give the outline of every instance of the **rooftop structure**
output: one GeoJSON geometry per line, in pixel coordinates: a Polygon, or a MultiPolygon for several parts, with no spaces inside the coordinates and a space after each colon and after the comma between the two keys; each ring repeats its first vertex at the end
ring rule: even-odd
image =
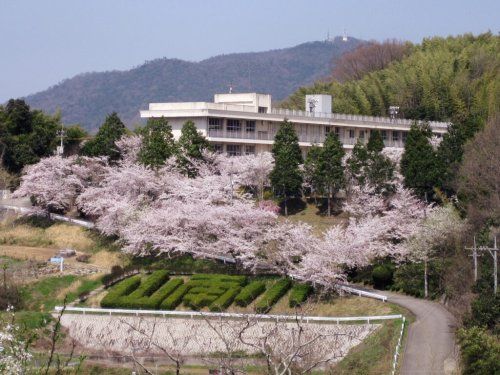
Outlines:
{"type": "MultiPolygon", "coordinates": [[[[286,119],[293,123],[302,149],[306,153],[308,148],[314,144],[321,146],[328,132],[334,131],[346,149],[351,149],[358,139],[364,142],[368,139],[370,132],[376,129],[380,131],[387,147],[402,148],[413,120],[332,113],[332,98],[328,95],[307,95],[305,105],[306,111],[272,108],[271,95],[254,93],[230,93],[228,94],[216,94],[213,102],[193,102],[149,103],[149,109],[140,111],[141,118],[165,117],[172,127],[174,136],[178,139],[183,124],[188,120],[193,121],[199,131],[207,137],[216,151],[237,155],[266,151],[270,150],[280,123],[286,119]]],[[[433,134],[438,137],[447,132],[448,123],[440,122],[430,122],[433,134]]]]}

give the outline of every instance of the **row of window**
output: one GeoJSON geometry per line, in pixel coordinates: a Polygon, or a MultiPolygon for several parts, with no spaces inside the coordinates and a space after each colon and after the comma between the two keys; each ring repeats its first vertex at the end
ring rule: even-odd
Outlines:
{"type": "MultiPolygon", "coordinates": [[[[245,145],[231,144],[227,144],[226,147],[226,151],[228,156],[233,156],[250,155],[255,154],[255,146],[253,145],[245,145]]],[[[215,152],[220,153],[224,153],[224,145],[222,144],[212,144],[212,146],[215,152]]]]}
{"type": "MultiPolygon", "coordinates": [[[[226,127],[227,132],[241,132],[244,124],[244,128],[247,133],[255,133],[256,129],[256,121],[252,120],[248,120],[228,119],[226,127]]],[[[219,118],[208,118],[208,127],[209,131],[223,131],[223,119],[219,118]]],[[[392,131],[392,141],[406,140],[407,132],[392,131]]],[[[340,136],[340,127],[335,127],[325,126],[325,133],[328,134],[333,129],[336,135],[340,136]]],[[[358,139],[364,139],[368,136],[368,132],[364,130],[358,130],[358,139]]],[[[355,139],[355,129],[347,129],[346,131],[350,139],[355,139]]],[[[383,141],[388,140],[388,131],[384,130],[381,130],[381,134],[383,141]]]]}

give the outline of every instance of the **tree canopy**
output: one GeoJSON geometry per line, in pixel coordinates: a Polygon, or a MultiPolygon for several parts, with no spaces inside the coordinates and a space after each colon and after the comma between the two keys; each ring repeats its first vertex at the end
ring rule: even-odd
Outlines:
{"type": "Polygon", "coordinates": [[[118,159],[120,155],[118,150],[115,145],[115,142],[119,140],[127,131],[125,126],[118,116],[116,112],[114,112],[107,116],[104,122],[99,129],[95,137],[84,144],[81,150],[81,154],[87,156],[108,156],[112,160],[118,159]]]}

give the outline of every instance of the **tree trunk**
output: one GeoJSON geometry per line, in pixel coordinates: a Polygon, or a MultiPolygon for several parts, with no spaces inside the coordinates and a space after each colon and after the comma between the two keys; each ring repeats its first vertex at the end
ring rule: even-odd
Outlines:
{"type": "Polygon", "coordinates": [[[330,186],[328,193],[328,197],[327,201],[328,207],[328,216],[331,216],[331,199],[332,197],[331,188],[330,186]]]}
{"type": "Polygon", "coordinates": [[[288,216],[287,200],[287,195],[285,195],[285,204],[284,206],[285,216],[288,216]]]}
{"type": "Polygon", "coordinates": [[[428,264],[427,260],[424,260],[424,297],[427,298],[428,298],[428,264]]]}

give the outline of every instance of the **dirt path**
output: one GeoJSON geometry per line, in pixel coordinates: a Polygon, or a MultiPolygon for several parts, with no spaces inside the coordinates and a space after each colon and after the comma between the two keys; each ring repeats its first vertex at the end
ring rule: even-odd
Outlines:
{"type": "Polygon", "coordinates": [[[456,321],[452,315],[441,305],[435,302],[416,298],[400,294],[383,291],[376,291],[387,296],[388,301],[399,305],[406,308],[416,315],[416,321],[409,326],[407,343],[403,353],[403,360],[401,374],[405,375],[420,374],[454,374],[458,373],[458,350],[455,341],[455,333],[456,321]]]}

